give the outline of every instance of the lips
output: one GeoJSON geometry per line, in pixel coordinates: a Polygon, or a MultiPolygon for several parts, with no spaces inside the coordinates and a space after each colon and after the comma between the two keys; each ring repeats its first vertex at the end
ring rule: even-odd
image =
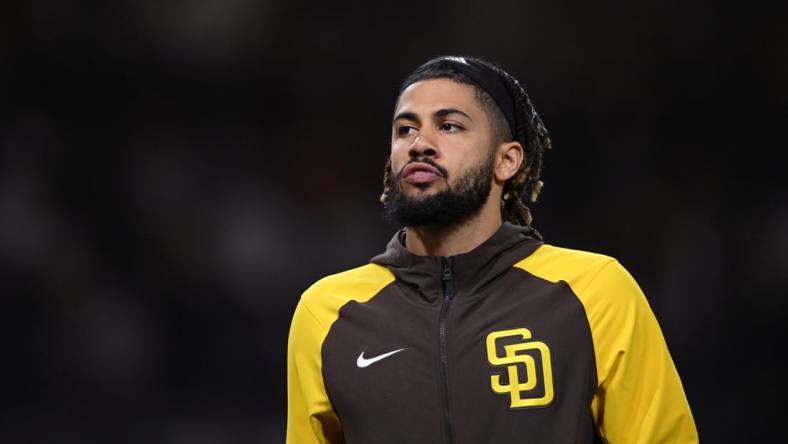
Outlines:
{"type": "Polygon", "coordinates": [[[402,177],[404,181],[413,184],[419,184],[428,183],[439,179],[443,177],[439,170],[431,165],[421,162],[413,162],[405,166],[402,171],[402,177]]]}

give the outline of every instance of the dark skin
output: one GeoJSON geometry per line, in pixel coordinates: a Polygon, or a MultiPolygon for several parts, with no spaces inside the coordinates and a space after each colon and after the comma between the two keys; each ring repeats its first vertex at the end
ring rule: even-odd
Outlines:
{"type": "Polygon", "coordinates": [[[433,195],[453,185],[469,171],[479,168],[489,158],[490,150],[494,150],[492,186],[488,200],[478,213],[463,221],[444,227],[423,226],[406,228],[406,248],[416,255],[451,256],[471,251],[494,234],[501,225],[501,202],[504,183],[514,176],[524,159],[524,149],[518,141],[496,143],[489,117],[476,98],[473,87],[447,79],[431,79],[414,83],[404,90],[399,99],[394,114],[391,144],[391,167],[394,174],[399,173],[413,158],[428,157],[448,172],[448,179],[422,165],[411,164],[400,184],[403,193],[415,199],[433,195]]]}

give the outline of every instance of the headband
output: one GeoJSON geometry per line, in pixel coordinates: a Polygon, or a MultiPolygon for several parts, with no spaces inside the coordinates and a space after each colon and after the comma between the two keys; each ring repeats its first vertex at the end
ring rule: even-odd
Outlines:
{"type": "Polygon", "coordinates": [[[493,100],[502,112],[509,125],[512,135],[516,134],[516,117],[514,100],[506,87],[498,73],[489,67],[473,59],[462,57],[450,56],[431,60],[418,68],[416,72],[423,70],[435,64],[446,65],[450,66],[464,75],[490,95],[493,100]]]}

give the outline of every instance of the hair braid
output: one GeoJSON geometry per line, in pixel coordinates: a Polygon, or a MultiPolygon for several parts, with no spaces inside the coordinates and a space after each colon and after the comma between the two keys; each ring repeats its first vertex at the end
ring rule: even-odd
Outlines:
{"type": "Polygon", "coordinates": [[[527,94],[517,80],[501,69],[493,67],[503,80],[506,87],[515,101],[516,117],[516,128],[512,128],[513,139],[521,143],[525,151],[525,158],[515,175],[504,184],[503,195],[503,205],[507,221],[531,228],[535,237],[542,239],[541,234],[532,226],[533,218],[530,209],[524,202],[526,198],[531,204],[536,202],[544,184],[540,179],[544,153],[551,148],[551,140],[548,132],[527,94]]]}
{"type": "Polygon", "coordinates": [[[380,202],[385,205],[389,197],[390,189],[391,162],[391,157],[387,156],[384,169],[383,186],[383,191],[379,199],[380,202]]]}

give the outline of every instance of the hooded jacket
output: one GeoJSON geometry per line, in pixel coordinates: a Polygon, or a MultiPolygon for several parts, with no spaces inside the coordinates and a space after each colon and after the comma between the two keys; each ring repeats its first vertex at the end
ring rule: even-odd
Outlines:
{"type": "Polygon", "coordinates": [[[517,442],[542,443],[692,443],[698,441],[695,425],[677,373],[656,320],[641,290],[626,270],[612,257],[550,246],[531,237],[529,228],[506,223],[489,239],[470,252],[446,258],[413,255],[404,246],[404,231],[399,232],[370,264],[321,279],[304,293],[293,316],[288,345],[288,443],[428,443],[467,444],[517,442]]]}

